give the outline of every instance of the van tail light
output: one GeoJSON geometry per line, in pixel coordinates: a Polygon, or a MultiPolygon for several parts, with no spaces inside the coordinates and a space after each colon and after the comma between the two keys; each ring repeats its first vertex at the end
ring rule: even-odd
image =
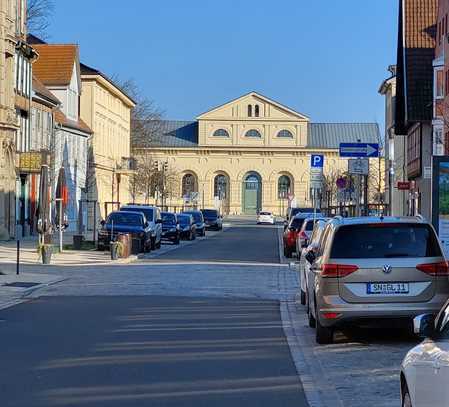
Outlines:
{"type": "Polygon", "coordinates": [[[417,269],[431,276],[449,276],[449,265],[447,261],[443,261],[441,262],[421,264],[420,264],[416,266],[417,269]]]}
{"type": "Polygon", "coordinates": [[[354,265],[331,264],[323,264],[322,267],[321,276],[327,278],[342,278],[347,276],[353,273],[358,270],[358,266],[354,265]]]}

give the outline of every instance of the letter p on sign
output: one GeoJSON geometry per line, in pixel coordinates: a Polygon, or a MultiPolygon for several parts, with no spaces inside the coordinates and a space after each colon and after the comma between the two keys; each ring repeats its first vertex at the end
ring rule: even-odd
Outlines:
{"type": "Polygon", "coordinates": [[[314,154],[316,155],[311,155],[311,167],[314,168],[323,168],[324,164],[324,156],[322,155],[314,154]]]}

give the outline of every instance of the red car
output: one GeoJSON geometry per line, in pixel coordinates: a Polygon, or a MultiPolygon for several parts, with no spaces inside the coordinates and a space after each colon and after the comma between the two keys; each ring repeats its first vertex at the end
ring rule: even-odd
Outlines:
{"type": "Polygon", "coordinates": [[[284,231],[283,237],[284,253],[284,257],[291,258],[296,251],[296,239],[305,219],[314,215],[310,213],[299,213],[292,218],[288,224],[284,231]]]}

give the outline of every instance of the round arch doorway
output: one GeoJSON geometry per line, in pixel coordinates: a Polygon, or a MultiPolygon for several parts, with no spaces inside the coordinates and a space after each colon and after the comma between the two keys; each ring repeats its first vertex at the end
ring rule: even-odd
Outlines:
{"type": "Polygon", "coordinates": [[[257,214],[261,210],[262,206],[262,180],[260,175],[256,172],[250,172],[245,175],[243,182],[242,189],[243,189],[242,196],[242,206],[244,214],[257,214]]]}

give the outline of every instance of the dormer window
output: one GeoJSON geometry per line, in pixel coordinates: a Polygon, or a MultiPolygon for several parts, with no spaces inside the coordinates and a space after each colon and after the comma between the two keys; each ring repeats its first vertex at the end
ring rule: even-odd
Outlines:
{"type": "Polygon", "coordinates": [[[252,117],[252,105],[248,105],[247,109],[247,113],[248,117],[252,117]]]}
{"type": "Polygon", "coordinates": [[[277,137],[282,138],[293,138],[293,134],[288,130],[285,130],[285,129],[278,132],[277,137]]]}
{"type": "Polygon", "coordinates": [[[259,117],[260,112],[259,105],[255,105],[255,117],[259,117]]]}
{"type": "Polygon", "coordinates": [[[255,138],[261,138],[261,134],[258,130],[254,129],[250,129],[252,130],[248,130],[245,135],[246,137],[255,138]]]}
{"type": "Polygon", "coordinates": [[[227,130],[223,129],[218,129],[213,133],[213,137],[222,137],[229,138],[229,132],[227,130]]]}

